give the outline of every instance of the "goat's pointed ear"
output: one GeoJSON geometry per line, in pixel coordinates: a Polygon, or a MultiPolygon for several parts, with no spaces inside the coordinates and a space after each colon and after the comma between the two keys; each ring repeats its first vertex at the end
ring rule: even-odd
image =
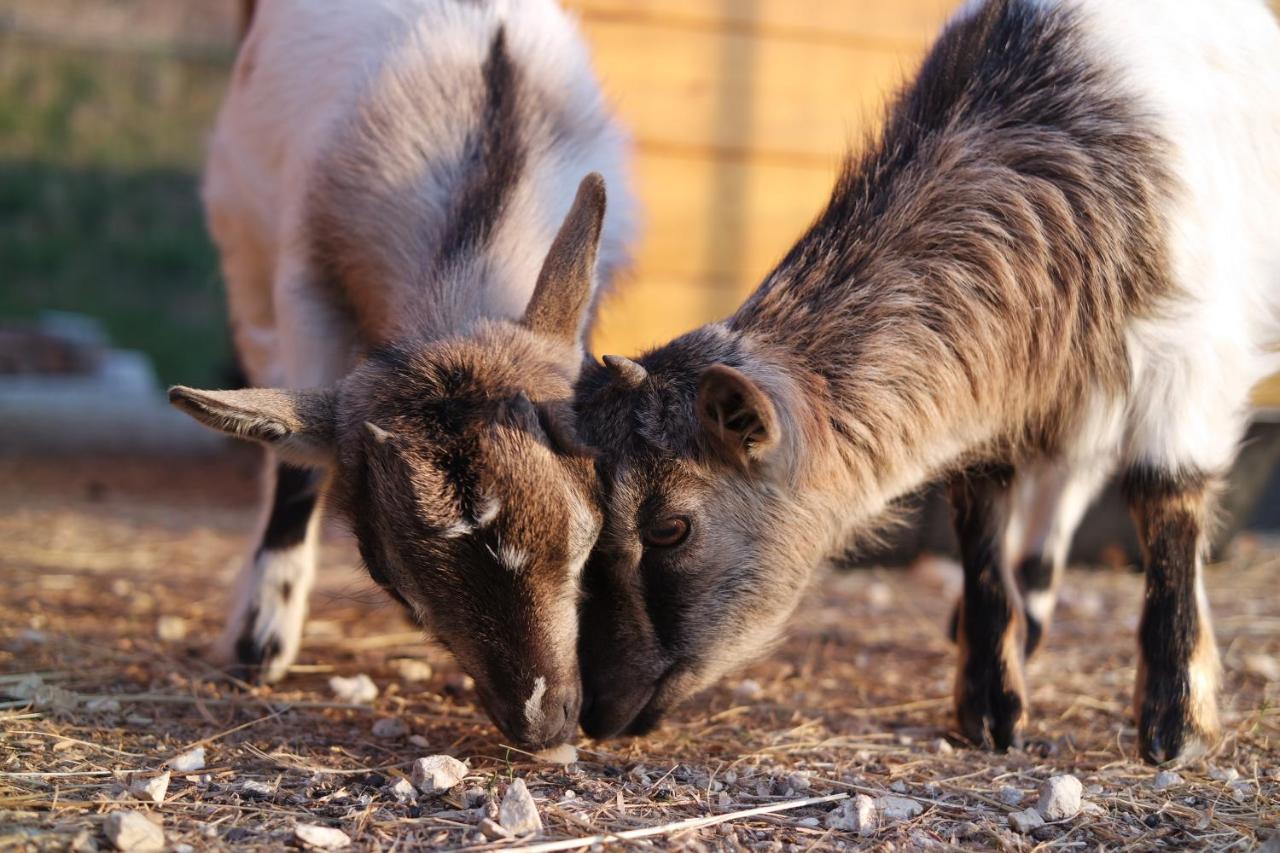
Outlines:
{"type": "Polygon", "coordinates": [[[532,330],[573,343],[577,342],[592,296],[597,255],[606,203],[605,180],[597,173],[591,173],[582,180],[571,208],[548,252],[523,319],[524,325],[532,330]]]}
{"type": "Polygon", "coordinates": [[[331,465],[336,456],[334,394],[326,390],[299,391],[267,389],[251,389],[220,391],[206,391],[177,386],[169,389],[169,401],[204,425],[227,434],[260,442],[274,448],[283,460],[297,465],[322,467],[331,465]]]}
{"type": "Polygon", "coordinates": [[[711,449],[727,462],[746,469],[751,462],[765,459],[780,440],[780,425],[776,408],[768,393],[747,375],[727,365],[717,364],[706,369],[700,377],[696,406],[702,432],[711,449]]]}

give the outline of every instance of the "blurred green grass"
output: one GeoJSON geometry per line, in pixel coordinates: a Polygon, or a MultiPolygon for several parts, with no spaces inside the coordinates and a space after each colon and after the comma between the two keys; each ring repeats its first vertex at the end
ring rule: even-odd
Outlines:
{"type": "Polygon", "coordinates": [[[218,385],[230,361],[224,297],[217,269],[217,257],[206,233],[197,189],[205,139],[220,100],[230,60],[68,47],[0,32],[0,317],[26,319],[48,309],[82,312],[101,319],[117,345],[150,353],[162,380],[218,385]]]}

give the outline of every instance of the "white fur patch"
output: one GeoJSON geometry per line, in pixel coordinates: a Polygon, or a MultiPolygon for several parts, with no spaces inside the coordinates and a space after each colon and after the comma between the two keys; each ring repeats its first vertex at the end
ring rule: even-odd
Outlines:
{"type": "Polygon", "coordinates": [[[492,523],[497,517],[501,509],[502,505],[498,499],[490,497],[486,500],[481,508],[476,520],[478,527],[484,527],[492,523]]]}
{"type": "Polygon", "coordinates": [[[544,713],[542,706],[542,700],[545,694],[547,686],[545,677],[539,675],[535,681],[533,691],[525,703],[524,708],[525,719],[530,729],[536,729],[542,724],[544,713]]]}

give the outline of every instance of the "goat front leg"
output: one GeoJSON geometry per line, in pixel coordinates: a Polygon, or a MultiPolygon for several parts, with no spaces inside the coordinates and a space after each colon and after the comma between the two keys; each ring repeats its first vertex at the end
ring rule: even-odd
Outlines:
{"type": "Polygon", "coordinates": [[[1201,756],[1217,742],[1220,733],[1216,697],[1219,678],[1219,659],[1201,576],[1211,489],[1208,477],[1136,467],[1126,474],[1125,487],[1143,551],[1146,582],[1144,606],[1139,629],[1139,654],[1135,700],[1140,752],[1150,762],[1184,761],[1201,756]]]}
{"type": "Polygon", "coordinates": [[[222,640],[222,656],[231,664],[231,673],[242,680],[269,683],[281,680],[297,657],[308,607],[308,600],[315,574],[319,498],[323,480],[322,473],[277,462],[267,450],[265,477],[266,481],[266,520],[253,553],[248,559],[237,581],[237,589],[222,640]]]}
{"type": "Polygon", "coordinates": [[[1010,577],[1002,568],[1002,541],[1007,516],[1012,468],[1001,466],[972,471],[951,483],[951,497],[964,574],[964,589],[957,615],[956,631],[959,655],[955,689],[956,714],[961,732],[977,746],[1001,749],[1020,746],[1027,713],[1023,672],[1024,629],[1022,604],[1010,577]]]}

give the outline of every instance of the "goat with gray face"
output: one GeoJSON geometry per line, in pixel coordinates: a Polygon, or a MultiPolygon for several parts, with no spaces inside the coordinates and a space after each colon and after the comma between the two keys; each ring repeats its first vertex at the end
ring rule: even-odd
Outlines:
{"type": "Polygon", "coordinates": [[[1166,3],[1143,0],[990,0],[969,5],[946,29],[865,155],[848,163],[824,212],[738,312],[632,361],[613,357],[583,373],[576,392],[579,434],[596,448],[607,522],[587,568],[580,645],[585,690],[583,727],[593,737],[645,732],[678,702],[775,641],[817,566],[872,526],[891,501],[938,477],[949,478],[966,582],[959,613],[955,707],[961,730],[977,744],[1002,748],[1017,744],[1028,713],[1022,665],[1048,615],[1048,596],[1083,508],[1113,470],[1121,472],[1145,552],[1147,590],[1140,632],[1135,700],[1139,749],[1149,761],[1184,759],[1201,753],[1217,739],[1217,655],[1200,573],[1214,483],[1234,457],[1252,385],[1275,367],[1268,346],[1280,336],[1280,262],[1271,228],[1280,198],[1280,34],[1266,6],[1254,0],[1166,3]]]}
{"type": "Polygon", "coordinates": [[[224,391],[170,390],[172,402],[208,426],[267,445],[275,461],[262,534],[244,570],[225,638],[226,654],[247,675],[271,682],[283,676],[296,656],[312,579],[320,492],[352,527],[370,576],[459,659],[497,726],[520,746],[541,747],[574,735],[580,697],[576,644],[579,575],[600,524],[592,463],[574,437],[569,403],[600,281],[607,282],[624,259],[629,203],[621,192],[605,217],[605,179],[595,169],[620,182],[624,143],[604,111],[579,37],[551,0],[505,5],[436,0],[385,0],[356,4],[281,0],[256,10],[213,141],[204,194],[228,285],[238,351],[256,385],[285,387],[224,391]]]}

